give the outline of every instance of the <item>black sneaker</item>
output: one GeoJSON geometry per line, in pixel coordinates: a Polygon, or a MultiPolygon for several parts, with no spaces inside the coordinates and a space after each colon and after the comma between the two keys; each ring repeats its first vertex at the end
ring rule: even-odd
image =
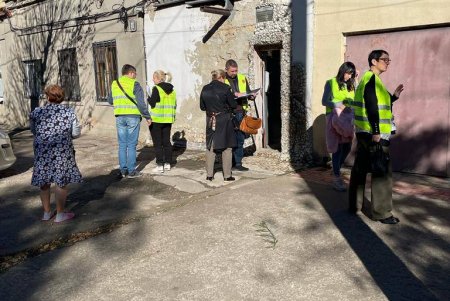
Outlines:
{"type": "Polygon", "coordinates": [[[227,178],[224,178],[224,181],[235,181],[235,178],[231,176],[227,178]]]}
{"type": "Polygon", "coordinates": [[[241,165],[237,165],[232,168],[232,169],[236,171],[247,171],[250,169],[241,165]]]}
{"type": "Polygon", "coordinates": [[[396,224],[400,222],[401,221],[397,218],[393,216],[390,216],[390,217],[383,219],[381,219],[378,221],[384,224],[396,224]]]}
{"type": "Polygon", "coordinates": [[[142,176],[143,174],[141,172],[134,170],[136,171],[131,172],[133,173],[128,174],[128,178],[137,178],[142,176]]]}
{"type": "Polygon", "coordinates": [[[120,170],[118,174],[118,178],[120,179],[121,178],[126,178],[126,177],[128,174],[127,170],[120,170]]]}

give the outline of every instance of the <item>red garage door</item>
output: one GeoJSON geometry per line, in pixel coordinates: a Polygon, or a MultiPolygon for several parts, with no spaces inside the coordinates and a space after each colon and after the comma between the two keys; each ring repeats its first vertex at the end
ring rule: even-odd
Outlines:
{"type": "Polygon", "coordinates": [[[371,50],[378,49],[383,49],[389,52],[392,61],[387,72],[380,76],[391,93],[399,83],[404,83],[405,89],[400,99],[394,103],[393,110],[397,127],[397,134],[392,137],[392,158],[393,170],[440,176],[450,176],[450,31],[450,27],[404,31],[375,34],[367,34],[347,37],[347,43],[346,60],[353,62],[362,73],[368,69],[367,57],[371,50]]]}

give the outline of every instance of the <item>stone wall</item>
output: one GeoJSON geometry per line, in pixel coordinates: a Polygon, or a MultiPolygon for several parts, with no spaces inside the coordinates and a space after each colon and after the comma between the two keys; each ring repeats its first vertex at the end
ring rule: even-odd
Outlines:
{"type": "Polygon", "coordinates": [[[263,9],[269,7],[273,8],[273,21],[257,22],[254,35],[251,40],[252,47],[259,48],[272,47],[281,49],[280,68],[281,66],[281,113],[282,117],[281,142],[281,151],[280,158],[285,161],[289,161],[296,166],[300,164],[309,164],[310,160],[311,146],[311,138],[306,123],[306,118],[307,114],[304,103],[305,93],[305,71],[303,67],[299,66],[292,66],[291,60],[292,56],[291,41],[292,23],[290,1],[261,1],[256,9],[263,9]]]}

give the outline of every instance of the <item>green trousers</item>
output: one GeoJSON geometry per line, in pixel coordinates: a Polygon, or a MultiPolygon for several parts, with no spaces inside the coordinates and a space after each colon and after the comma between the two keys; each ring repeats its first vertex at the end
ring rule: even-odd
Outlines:
{"type": "MultiPolygon", "coordinates": [[[[349,188],[349,211],[354,212],[361,210],[364,199],[365,188],[367,173],[370,173],[370,157],[369,148],[372,143],[370,134],[358,133],[357,136],[357,148],[355,160],[351,173],[349,188]]],[[[376,175],[372,174],[371,183],[371,218],[374,220],[380,220],[392,216],[392,170],[390,161],[389,160],[388,172],[383,175],[376,175]]],[[[389,146],[383,146],[383,151],[389,155],[389,146]]]]}

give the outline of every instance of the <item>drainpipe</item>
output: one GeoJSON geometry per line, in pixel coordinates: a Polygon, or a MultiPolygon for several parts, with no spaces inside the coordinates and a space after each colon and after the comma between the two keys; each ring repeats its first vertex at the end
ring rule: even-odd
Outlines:
{"type": "Polygon", "coordinates": [[[145,87],[142,88],[146,91],[146,87],[148,84],[148,73],[147,60],[146,49],[147,51],[145,36],[145,19],[147,16],[147,14],[145,14],[145,8],[144,11],[144,17],[142,18],[143,22],[142,35],[143,40],[144,58],[144,70],[145,74],[144,78],[145,82],[145,87]]]}
{"type": "Polygon", "coordinates": [[[314,41],[314,0],[311,0],[306,2],[306,25],[307,29],[306,36],[306,46],[307,44],[306,53],[306,87],[305,104],[307,113],[306,124],[307,129],[309,129],[313,126],[312,111],[312,95],[313,73],[313,63],[314,55],[313,57],[314,41]]]}

